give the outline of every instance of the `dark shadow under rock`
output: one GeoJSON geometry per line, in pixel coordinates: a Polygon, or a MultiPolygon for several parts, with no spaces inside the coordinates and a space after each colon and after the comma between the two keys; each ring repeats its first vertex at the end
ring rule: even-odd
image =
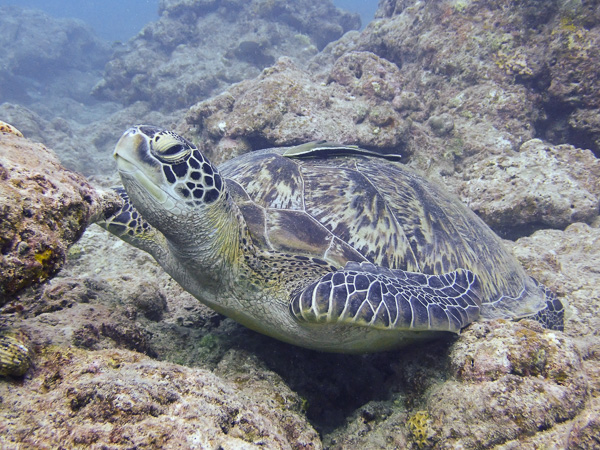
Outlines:
{"type": "MultiPolygon", "coordinates": [[[[401,405],[405,407],[412,405],[424,392],[434,379],[444,377],[443,372],[446,368],[448,348],[453,339],[446,341],[442,339],[428,343],[420,344],[397,351],[365,355],[349,355],[318,352],[289,345],[250,331],[238,325],[239,329],[230,344],[230,351],[239,352],[256,357],[269,369],[281,376],[288,386],[306,400],[306,414],[311,423],[324,436],[343,426],[352,414],[368,403],[376,401],[391,402],[399,392],[411,392],[409,396],[403,399],[401,405]]],[[[368,407],[363,413],[369,416],[368,407]]],[[[217,371],[223,370],[219,364],[217,371]]]]}

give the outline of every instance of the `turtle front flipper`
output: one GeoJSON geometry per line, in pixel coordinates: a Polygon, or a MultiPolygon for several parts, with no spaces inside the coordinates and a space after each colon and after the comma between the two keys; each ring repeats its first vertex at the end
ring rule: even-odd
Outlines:
{"type": "Polygon", "coordinates": [[[101,227],[120,238],[126,242],[140,249],[149,253],[157,259],[166,251],[166,239],[160,232],[147,223],[131,203],[128,195],[124,188],[118,187],[114,189],[123,201],[123,206],[110,215],[100,219],[96,223],[101,227]]]}
{"type": "Polygon", "coordinates": [[[352,324],[379,329],[403,331],[448,331],[457,333],[464,327],[479,317],[481,301],[479,295],[479,282],[474,273],[463,269],[439,275],[429,275],[399,270],[393,270],[367,263],[350,262],[342,269],[327,274],[292,297],[289,310],[299,322],[318,324],[352,324]]]}

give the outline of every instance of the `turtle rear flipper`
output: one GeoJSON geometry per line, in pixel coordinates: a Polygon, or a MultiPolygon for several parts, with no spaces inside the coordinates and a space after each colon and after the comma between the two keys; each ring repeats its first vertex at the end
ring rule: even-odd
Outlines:
{"type": "Polygon", "coordinates": [[[292,297],[290,307],[291,314],[300,322],[318,324],[353,324],[380,329],[403,331],[449,331],[457,333],[464,327],[479,317],[481,301],[479,297],[479,282],[475,274],[467,270],[461,269],[441,275],[429,275],[399,270],[393,270],[367,263],[350,262],[342,269],[327,274],[292,297]]]}
{"type": "Polygon", "coordinates": [[[546,303],[545,307],[532,316],[526,317],[525,318],[537,321],[546,329],[560,331],[564,331],[564,323],[566,310],[568,303],[564,300],[560,299],[548,288],[533,278],[532,279],[544,292],[546,299],[546,303]]]}

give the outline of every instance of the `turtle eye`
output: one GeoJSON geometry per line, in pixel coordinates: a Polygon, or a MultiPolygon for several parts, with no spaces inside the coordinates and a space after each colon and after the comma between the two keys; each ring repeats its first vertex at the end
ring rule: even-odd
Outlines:
{"type": "Polygon", "coordinates": [[[161,156],[166,157],[176,155],[186,150],[182,144],[176,144],[167,148],[162,152],[161,156]]]}
{"type": "Polygon", "coordinates": [[[152,150],[156,157],[168,163],[175,163],[179,162],[187,157],[191,154],[191,150],[190,146],[171,136],[162,135],[155,138],[152,143],[152,150]]]}

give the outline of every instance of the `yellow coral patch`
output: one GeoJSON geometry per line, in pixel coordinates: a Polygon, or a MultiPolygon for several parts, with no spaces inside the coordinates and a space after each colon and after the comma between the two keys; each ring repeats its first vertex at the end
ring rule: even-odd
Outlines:
{"type": "Polygon", "coordinates": [[[10,133],[15,135],[19,137],[23,137],[23,134],[17,129],[13,126],[5,122],[1,121],[0,122],[0,132],[5,133],[10,133]]]}
{"type": "Polygon", "coordinates": [[[414,441],[419,449],[426,447],[429,444],[428,439],[433,435],[433,431],[431,429],[431,418],[427,411],[418,411],[407,420],[407,426],[412,436],[414,441]]]}
{"type": "Polygon", "coordinates": [[[34,257],[36,261],[43,265],[51,258],[52,254],[53,253],[51,249],[47,249],[43,251],[43,252],[35,254],[34,257]]]}

